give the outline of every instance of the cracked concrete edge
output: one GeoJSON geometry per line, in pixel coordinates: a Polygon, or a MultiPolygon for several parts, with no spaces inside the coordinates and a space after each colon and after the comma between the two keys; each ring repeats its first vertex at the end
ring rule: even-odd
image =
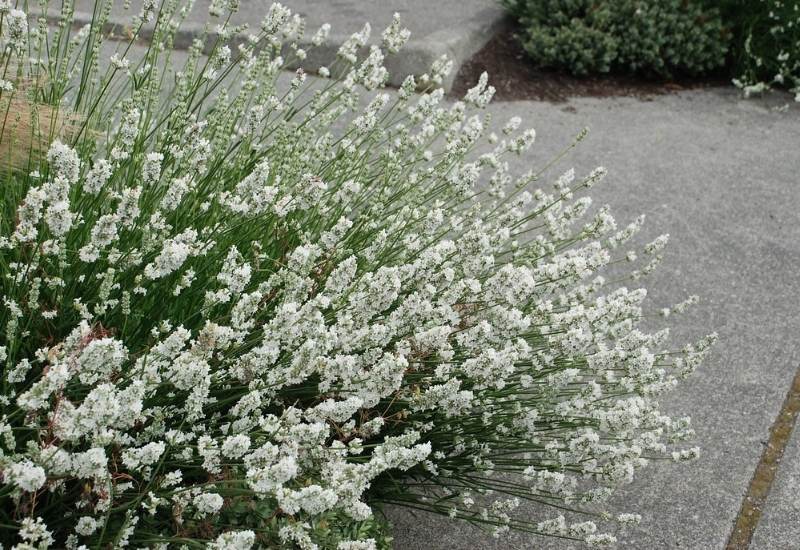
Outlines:
{"type": "MultiPolygon", "coordinates": [[[[430,34],[423,38],[410,40],[399,53],[387,56],[385,65],[389,72],[389,86],[399,87],[408,75],[418,76],[428,72],[433,62],[444,54],[453,61],[453,69],[440,85],[446,93],[450,91],[460,68],[490,40],[504,25],[505,17],[487,7],[470,20],[466,30],[443,29],[430,34]]],[[[310,37],[305,36],[298,42],[298,46],[308,50],[307,58],[300,63],[290,61],[288,68],[302,67],[306,71],[315,72],[335,61],[337,50],[349,35],[342,34],[331,36],[326,44],[311,47],[310,37]]],[[[194,41],[205,34],[204,51],[208,54],[218,35],[195,23],[184,22],[175,34],[173,48],[180,50],[187,50],[194,41]]],[[[126,39],[129,34],[129,21],[113,16],[105,22],[103,32],[113,39],[126,39]]],[[[75,11],[72,25],[79,28],[91,23],[93,17],[91,13],[75,11]]],[[[153,26],[144,26],[139,34],[140,41],[151,40],[153,33],[153,26]]],[[[245,35],[236,35],[231,41],[232,46],[246,41],[245,35]]],[[[58,24],[61,16],[47,16],[50,24],[58,24]]]]}
{"type": "Polygon", "coordinates": [[[726,550],[746,550],[750,548],[755,534],[762,518],[762,514],[776,480],[786,448],[790,441],[800,410],[800,366],[796,371],[782,406],[769,430],[769,437],[743,499],[742,504],[733,529],[726,545],[726,550]]]}

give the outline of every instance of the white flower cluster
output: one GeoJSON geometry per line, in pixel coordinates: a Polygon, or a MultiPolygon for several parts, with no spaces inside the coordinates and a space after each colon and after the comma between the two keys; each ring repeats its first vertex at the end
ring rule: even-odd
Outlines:
{"type": "MultiPolygon", "coordinates": [[[[0,530],[0,542],[16,548],[180,547],[186,539],[222,549],[288,546],[361,550],[381,547],[371,506],[382,501],[406,504],[487,525],[499,536],[514,526],[602,546],[614,540],[594,523],[557,517],[530,524],[513,516],[521,498],[596,511],[615,486],[627,482],[652,457],[691,460],[698,452],[673,445],[692,434],[687,420],[662,415],[653,399],[695,369],[713,342],[713,336],[674,352],[664,349],[667,331],[646,334],[638,328],[645,291],[608,286],[600,273],[608,263],[637,257],[619,249],[637,233],[641,220],[619,231],[605,208],[590,216],[590,201],[575,196],[604,177],[602,168],[577,181],[573,170],[556,179],[553,192],[527,189],[539,176],[512,177],[507,159],[532,147],[536,136],[515,117],[493,134],[481,112],[494,93],[485,74],[462,101],[446,102],[440,89],[416,96],[413,77],[395,94],[385,92],[384,55],[398,50],[410,37],[395,16],[380,45],[368,48],[368,24],[338,51],[337,83],[315,88],[301,71],[282,89],[277,81],[287,41],[296,49],[305,23],[277,3],[254,33],[235,46],[223,24],[211,74],[206,69],[202,43],[195,44],[168,100],[159,87],[168,79],[150,67],[140,67],[124,101],[104,102],[107,133],[85,132],[72,146],[55,140],[36,174],[19,174],[18,192],[5,194],[0,253],[0,361],[5,365],[0,418],[0,499],[16,530],[0,530]],[[480,505],[470,491],[512,492],[517,498],[480,505]],[[411,479],[431,491],[417,492],[404,483],[411,479]]],[[[155,36],[166,41],[177,27],[158,27],[173,3],[145,2],[137,20],[156,22],[155,36]]],[[[631,272],[631,282],[650,273],[661,258],[666,236],[644,247],[645,266],[631,272]]],[[[443,58],[420,80],[423,87],[442,81],[450,64],[443,58]]],[[[237,1],[214,1],[212,17],[237,10],[237,1]]],[[[636,523],[638,515],[622,514],[618,524],[636,523]]],[[[323,43],[330,27],[324,26],[312,41],[323,43]]],[[[680,313],[695,299],[673,308],[680,313]]]]}

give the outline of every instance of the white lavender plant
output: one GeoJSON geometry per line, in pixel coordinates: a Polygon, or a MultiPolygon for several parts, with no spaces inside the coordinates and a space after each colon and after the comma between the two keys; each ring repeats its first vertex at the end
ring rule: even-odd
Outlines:
{"type": "MultiPolygon", "coordinates": [[[[514,118],[495,136],[484,109],[494,93],[484,76],[462,101],[446,102],[436,85],[450,66],[443,58],[422,79],[407,78],[399,91],[385,91],[384,55],[399,49],[409,36],[397,19],[370,48],[368,25],[346,42],[320,82],[297,73],[282,87],[282,68],[306,57],[303,20],[276,3],[252,30],[230,25],[237,1],[213,1],[207,33],[197,39],[184,63],[176,64],[170,47],[191,3],[146,1],[110,60],[103,59],[110,3],[97,1],[92,24],[73,33],[73,6],[40,3],[37,19],[23,15],[0,2],[5,120],[1,139],[28,154],[3,160],[0,230],[0,386],[0,543],[11,548],[222,548],[281,547],[359,549],[385,547],[389,539],[373,510],[389,503],[445,514],[493,529],[498,535],[511,528],[603,545],[614,542],[615,525],[638,521],[635,511],[607,511],[601,501],[651,459],[689,460],[697,451],[672,446],[692,433],[687,421],[661,413],[654,398],[696,368],[714,338],[665,352],[666,329],[649,335],[638,328],[645,291],[617,284],[646,276],[661,259],[665,236],[646,246],[641,263],[622,246],[641,228],[641,219],[620,229],[604,207],[591,215],[589,198],[575,196],[603,178],[603,168],[580,178],[568,170],[551,191],[537,190],[547,167],[513,176],[507,159],[528,152],[536,135],[514,118]],[[64,134],[55,124],[8,125],[26,111],[68,116],[74,127],[64,134]],[[612,262],[632,263],[628,276],[607,285],[600,272],[612,262]],[[548,519],[531,521],[512,513],[521,500],[534,501],[548,519]],[[137,58],[137,43],[145,28],[153,37],[137,58]],[[564,510],[591,515],[568,522],[564,510]],[[36,154],[36,144],[47,138],[47,154],[36,154]]],[[[310,39],[312,46],[324,43],[327,25],[310,39]]]]}

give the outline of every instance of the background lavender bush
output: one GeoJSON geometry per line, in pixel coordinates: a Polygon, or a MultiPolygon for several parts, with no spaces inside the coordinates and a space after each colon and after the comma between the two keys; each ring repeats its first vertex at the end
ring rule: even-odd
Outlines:
{"type": "Polygon", "coordinates": [[[577,75],[618,71],[661,75],[706,73],[724,65],[727,48],[727,41],[718,10],[693,0],[502,0],[502,4],[521,25],[520,39],[526,51],[535,63],[543,67],[563,68],[577,75]]]}
{"type": "Polygon", "coordinates": [[[667,1],[637,0],[612,1],[598,0],[502,0],[502,4],[519,23],[521,28],[519,39],[533,62],[542,67],[564,69],[577,75],[614,72],[628,72],[669,77],[680,75],[729,74],[746,96],[761,93],[773,87],[788,89],[800,101],[800,2],[796,0],[671,0],[667,1]]]}
{"type": "MultiPolygon", "coordinates": [[[[446,103],[438,86],[450,65],[442,58],[427,73],[388,93],[383,58],[400,48],[410,35],[397,20],[371,46],[369,25],[348,39],[319,80],[282,70],[305,59],[303,19],[276,3],[251,30],[227,24],[237,1],[213,2],[207,31],[179,64],[170,46],[190,6],[171,0],[159,5],[145,0],[124,41],[103,44],[110,3],[96,2],[92,24],[73,30],[71,5],[39,4],[35,18],[0,2],[3,125],[0,137],[3,194],[0,214],[0,406],[0,542],[11,548],[200,547],[218,548],[289,547],[353,550],[385,547],[391,542],[375,510],[389,503],[448,515],[502,533],[512,528],[599,545],[614,543],[614,530],[641,519],[635,511],[608,510],[603,501],[651,460],[688,461],[699,452],[680,443],[693,435],[687,419],[664,416],[655,399],[698,366],[714,337],[670,351],[666,329],[647,334],[640,327],[645,289],[634,288],[659,262],[668,237],[660,236],[637,252],[629,243],[644,219],[619,227],[605,207],[593,208],[583,192],[604,178],[604,168],[581,176],[570,170],[549,181],[554,160],[522,174],[510,174],[507,157],[527,153],[536,137],[516,116],[492,130],[485,108],[494,93],[485,74],[460,102],[446,103]],[[513,513],[522,500],[535,501],[544,517],[535,521],[513,513]],[[139,40],[149,24],[153,38],[139,40]]],[[[325,42],[329,26],[313,31],[314,45],[325,42]]],[[[661,313],[681,313],[695,297],[661,313]]]]}

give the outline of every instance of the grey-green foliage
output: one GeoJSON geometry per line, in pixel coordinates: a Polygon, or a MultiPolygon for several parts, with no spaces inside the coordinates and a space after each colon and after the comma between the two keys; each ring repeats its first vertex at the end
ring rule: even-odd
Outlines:
{"type": "Polygon", "coordinates": [[[727,47],[726,38],[718,11],[689,0],[501,0],[503,4],[522,26],[520,38],[525,49],[537,64],[544,67],[564,68],[575,74],[602,73],[614,71],[628,71],[650,73],[666,76],[676,72],[694,74],[710,71],[724,64],[727,47]]]}

